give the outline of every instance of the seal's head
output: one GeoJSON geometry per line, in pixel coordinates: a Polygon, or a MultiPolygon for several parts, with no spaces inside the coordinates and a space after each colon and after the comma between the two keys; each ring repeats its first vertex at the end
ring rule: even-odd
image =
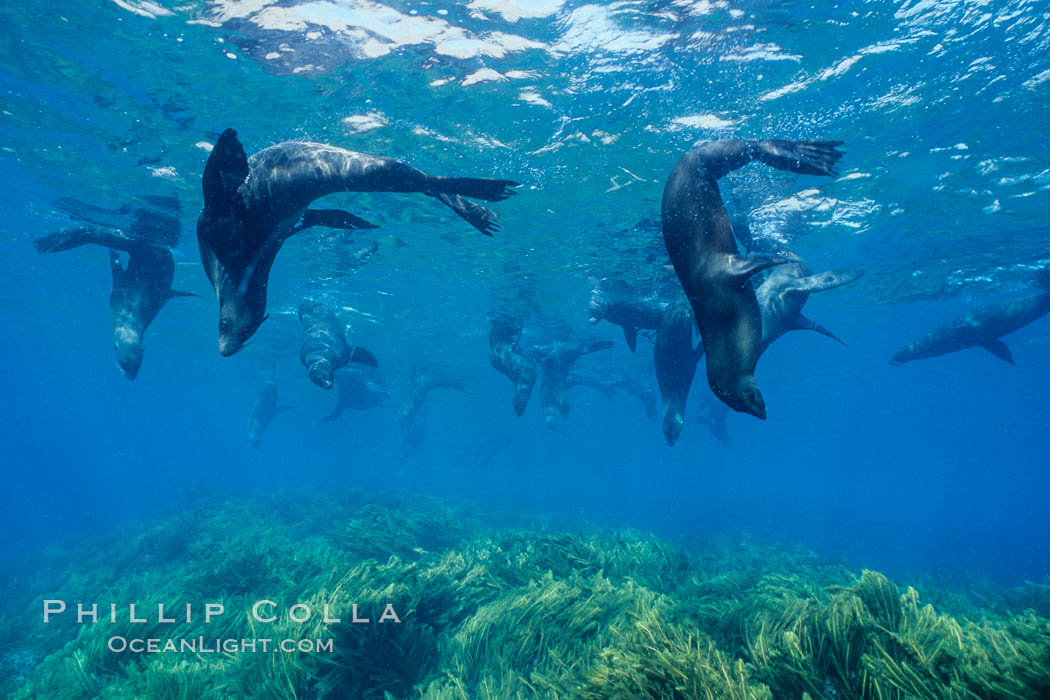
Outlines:
{"type": "Polygon", "coordinates": [[[120,326],[114,329],[114,343],[119,365],[125,377],[131,380],[135,379],[142,363],[144,350],[142,342],[142,332],[130,326],[120,326]]]}
{"type": "Polygon", "coordinates": [[[238,352],[266,318],[266,316],[255,312],[245,300],[238,297],[232,297],[228,299],[220,299],[219,342],[219,353],[224,356],[230,356],[238,352]]]}
{"type": "Polygon", "coordinates": [[[732,387],[719,387],[712,384],[712,388],[717,396],[732,409],[739,412],[748,413],[762,420],[767,418],[765,402],[753,376],[741,376],[732,387]]]}
{"type": "Polygon", "coordinates": [[[589,316],[589,320],[592,325],[597,323],[604,318],[607,302],[603,296],[596,290],[595,290],[590,299],[588,306],[589,316]]]}
{"type": "Polygon", "coordinates": [[[334,381],[334,369],[330,360],[325,357],[319,357],[308,362],[308,375],[311,381],[321,388],[328,389],[332,388],[334,381]]]}
{"type": "Polygon", "coordinates": [[[684,418],[680,409],[665,406],[662,424],[663,431],[666,440],[669,446],[673,446],[679,437],[684,423],[684,418]]]}

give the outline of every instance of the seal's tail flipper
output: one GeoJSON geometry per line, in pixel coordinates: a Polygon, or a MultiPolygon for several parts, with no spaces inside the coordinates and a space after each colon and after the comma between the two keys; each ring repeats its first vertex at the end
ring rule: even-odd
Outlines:
{"type": "Polygon", "coordinates": [[[301,219],[291,232],[295,233],[316,226],[349,230],[379,228],[378,226],[348,212],[334,209],[309,209],[303,215],[301,219]]]}
{"type": "Polygon", "coordinates": [[[248,176],[249,168],[244,148],[239,141],[235,130],[227,129],[221,134],[212,151],[205,166],[202,183],[205,207],[223,209],[232,202],[235,193],[248,176]]]}
{"type": "Polygon", "coordinates": [[[1001,339],[991,339],[981,345],[996,357],[1012,365],[1016,364],[1008,347],[1001,339]]]}
{"type": "Polygon", "coordinates": [[[492,236],[494,232],[498,231],[499,227],[495,213],[484,207],[468,200],[458,195],[441,193],[434,196],[485,235],[492,236]]]}
{"type": "Polygon", "coordinates": [[[364,348],[358,347],[353,347],[351,350],[350,360],[348,361],[368,365],[374,367],[378,367],[378,363],[377,359],[372,352],[364,348]]]}
{"type": "Polygon", "coordinates": [[[514,187],[520,187],[519,183],[513,181],[481,178],[465,178],[448,177],[440,179],[439,186],[442,192],[489,201],[501,201],[516,194],[514,187]]]}
{"type": "Polygon", "coordinates": [[[136,247],[136,242],[123,235],[121,231],[114,229],[95,227],[78,227],[63,230],[35,240],[33,244],[39,253],[52,253],[66,251],[87,244],[96,244],[119,250],[128,251],[136,247]]]}
{"type": "Polygon", "coordinates": [[[731,255],[727,257],[727,273],[742,285],[753,275],[764,270],[777,266],[790,263],[798,262],[798,258],[788,257],[783,255],[763,254],[755,254],[745,256],[731,255]]]}
{"type": "Polygon", "coordinates": [[[795,330],[811,330],[826,336],[845,346],[847,344],[825,327],[800,314],[795,326],[795,330]]]}
{"type": "Polygon", "coordinates": [[[832,289],[852,282],[863,276],[864,271],[855,269],[845,269],[829,271],[815,275],[811,275],[798,279],[792,287],[799,292],[811,293],[832,289]]]}

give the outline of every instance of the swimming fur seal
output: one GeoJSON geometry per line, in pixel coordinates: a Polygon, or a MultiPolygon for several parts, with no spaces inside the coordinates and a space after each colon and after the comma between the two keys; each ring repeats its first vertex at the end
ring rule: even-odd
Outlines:
{"type": "Polygon", "coordinates": [[[395,159],[357,153],[325,144],[291,141],[270,146],[248,158],[233,129],[226,129],[218,139],[207,162],[202,179],[204,207],[197,224],[197,234],[202,263],[220,302],[219,352],[226,357],[238,351],[264,320],[269,272],[283,243],[293,234],[314,226],[351,229],[376,227],[361,218],[339,210],[308,210],[315,199],[338,192],[419,192],[437,198],[487,236],[498,228],[493,212],[463,198],[470,197],[497,202],[514,194],[515,181],[432,176],[395,159]]]}
{"type": "Polygon", "coordinates": [[[569,375],[567,386],[571,388],[578,386],[590,387],[599,391],[612,400],[615,396],[616,390],[622,389],[627,393],[636,397],[641,402],[647,418],[653,423],[657,418],[657,400],[656,395],[651,386],[635,374],[627,374],[611,377],[606,375],[598,376],[576,372],[569,375]]]}
{"type": "Polygon", "coordinates": [[[452,372],[434,367],[423,368],[418,366],[413,366],[410,375],[410,392],[399,412],[397,419],[401,421],[409,421],[418,414],[430,392],[435,389],[449,389],[466,393],[470,393],[467,379],[452,372]]]}
{"type": "Polygon", "coordinates": [[[728,406],[712,397],[708,399],[707,413],[701,413],[697,415],[697,421],[707,427],[712,435],[725,447],[731,450],[734,446],[734,442],[727,428],[728,406]]]}
{"type": "Polygon", "coordinates": [[[625,339],[631,352],[635,352],[638,332],[642,329],[652,330],[657,328],[666,303],[651,297],[639,298],[623,281],[605,278],[599,281],[594,287],[589,304],[589,320],[592,325],[604,320],[622,327],[625,339]]]}
{"type": "Polygon", "coordinates": [[[490,349],[489,358],[491,366],[510,380],[514,385],[514,392],[512,396],[512,405],[515,413],[518,417],[522,416],[527,406],[538,375],[536,362],[519,352],[518,347],[522,332],[522,322],[518,319],[502,316],[492,318],[489,336],[490,349]]]}
{"type": "Polygon", "coordinates": [[[740,256],[728,214],[724,207],[717,181],[726,174],[756,160],[776,168],[804,174],[831,175],[843,154],[835,148],[840,141],[725,140],[704,143],[687,153],[674,167],[665,186],[661,209],[662,235],[674,269],[691,305],[706,349],[708,382],[715,395],[736,411],[746,412],[765,420],[765,402],[753,376],[761,348],[762,330],[761,316],[755,293],[747,281],[756,272],[793,261],[785,256],[761,253],[740,256]]]}
{"type": "MultiPolygon", "coordinates": [[[[177,244],[179,223],[176,217],[157,218],[151,214],[136,214],[132,211],[133,218],[126,233],[123,229],[95,225],[67,229],[38,239],[33,243],[39,253],[53,253],[72,249],[89,243],[109,248],[113,286],[110,297],[114,343],[120,368],[125,377],[134,381],[142,364],[144,351],[143,337],[147,329],[167,301],[174,297],[197,296],[191,293],[174,290],[171,286],[174,276],[174,260],[168,246],[177,244]],[[127,265],[123,266],[118,250],[128,254],[127,265]]],[[[83,204],[99,211],[108,211],[83,204]]],[[[78,200],[59,200],[73,202],[78,200]]]]}
{"type": "Polygon", "coordinates": [[[251,445],[257,448],[261,442],[262,435],[277,413],[291,409],[291,406],[283,405],[278,405],[278,393],[275,374],[275,367],[270,365],[264,377],[250,411],[248,423],[248,434],[251,445]]]}
{"type": "Polygon", "coordinates": [[[1000,338],[1029,324],[1050,312],[1050,268],[1043,268],[1037,273],[1036,284],[1046,291],[1013,301],[985,306],[953,320],[900,349],[890,361],[890,365],[900,365],[914,360],[931,358],[972,347],[982,347],[1004,361],[1014,365],[1014,360],[1010,349],[1000,338]]]}
{"type": "Polygon", "coordinates": [[[576,361],[582,356],[613,347],[614,343],[606,338],[582,341],[555,341],[541,362],[542,378],[539,398],[547,426],[552,430],[556,427],[558,413],[563,419],[568,417],[569,409],[566,393],[568,386],[568,372],[576,361]]]}
{"type": "Polygon", "coordinates": [[[693,335],[694,322],[687,303],[681,301],[669,305],[662,316],[661,323],[655,334],[654,351],[655,372],[662,401],[662,430],[669,447],[675,444],[683,428],[686,403],[697,365],[704,353],[703,343],[694,344],[693,335]]]}
{"type": "Polygon", "coordinates": [[[358,410],[367,410],[383,404],[387,397],[387,393],[365,378],[360,372],[351,370],[341,370],[335,373],[335,378],[339,391],[338,401],[332,412],[321,419],[325,421],[332,421],[338,418],[345,409],[358,410]]]}
{"type": "Polygon", "coordinates": [[[814,276],[803,261],[779,266],[771,270],[755,292],[761,314],[762,326],[761,355],[776,340],[791,330],[809,330],[817,332],[842,343],[840,339],[825,327],[809,319],[802,314],[802,309],[811,293],[832,289],[854,281],[863,275],[863,271],[850,269],[828,271],[814,276]]]}
{"type": "Polygon", "coordinates": [[[352,362],[360,363],[374,367],[379,366],[375,356],[367,349],[347,344],[345,327],[333,310],[319,302],[304,302],[299,309],[299,317],[304,330],[304,337],[300,352],[301,363],[308,369],[308,375],[312,382],[321,388],[330,389],[334,382],[334,372],[352,362]]]}

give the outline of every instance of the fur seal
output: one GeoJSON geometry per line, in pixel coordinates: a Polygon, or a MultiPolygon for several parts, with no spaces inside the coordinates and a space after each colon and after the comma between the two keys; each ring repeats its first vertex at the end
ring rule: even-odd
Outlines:
{"type": "Polygon", "coordinates": [[[518,319],[502,316],[492,318],[489,336],[490,351],[489,358],[491,366],[510,380],[514,385],[512,404],[515,413],[518,417],[522,416],[527,406],[538,375],[536,363],[517,350],[522,332],[522,322],[518,319]]]}
{"type": "Polygon", "coordinates": [[[413,419],[421,409],[430,392],[435,389],[448,389],[470,394],[469,383],[467,379],[449,371],[433,367],[423,368],[413,365],[410,376],[410,391],[396,418],[400,421],[408,421],[413,419]]]}
{"type": "Polygon", "coordinates": [[[814,276],[807,264],[801,261],[782,265],[772,269],[755,291],[761,314],[762,326],[761,355],[777,339],[792,330],[809,330],[817,332],[844,344],[841,340],[825,327],[809,319],[802,314],[802,309],[811,293],[832,289],[852,282],[863,275],[863,271],[850,269],[829,271],[814,276]]]}
{"type": "Polygon", "coordinates": [[[383,404],[387,398],[387,393],[365,378],[360,372],[351,370],[340,370],[335,373],[335,378],[339,391],[338,400],[331,413],[321,419],[325,421],[335,421],[346,409],[357,410],[367,410],[383,404]]]}
{"type": "Polygon", "coordinates": [[[890,361],[890,365],[900,365],[914,360],[931,358],[973,347],[982,347],[1003,361],[1014,364],[1014,360],[1010,349],[1000,338],[1029,324],[1050,312],[1050,268],[1043,268],[1037,273],[1036,284],[1045,291],[1017,300],[982,307],[953,320],[898,350],[890,361]]]}
{"type": "Polygon", "coordinates": [[[507,180],[432,176],[395,159],[357,153],[325,144],[291,141],[269,146],[248,158],[233,129],[226,129],[218,139],[208,159],[202,178],[204,205],[196,227],[202,264],[219,300],[219,352],[226,357],[238,351],[264,321],[269,271],[282,245],[291,235],[317,225],[346,229],[375,228],[371,223],[344,211],[307,209],[314,200],[338,192],[420,192],[439,200],[487,236],[498,229],[495,214],[463,197],[500,201],[512,195],[518,183],[507,180]]]}
{"type": "Polygon", "coordinates": [[[712,398],[708,400],[707,413],[697,414],[697,421],[708,428],[711,434],[727,449],[731,449],[735,446],[733,440],[727,429],[727,420],[729,409],[725,404],[712,398]]]}
{"type": "Polygon", "coordinates": [[[726,174],[756,160],[776,168],[804,174],[831,175],[843,154],[835,148],[840,141],[725,140],[703,143],[683,156],[671,171],[664,190],[661,211],[662,234],[671,262],[691,305],[706,349],[708,382],[715,395],[732,408],[765,419],[767,409],[754,377],[762,339],[762,320],[754,289],[746,282],[755,273],[793,260],[782,256],[762,253],[740,256],[728,214],[724,207],[717,181],[726,174]]]}
{"type": "Polygon", "coordinates": [[[658,413],[656,394],[650,385],[641,378],[634,374],[626,374],[613,377],[576,373],[569,374],[567,385],[570,389],[577,386],[585,386],[598,390],[610,399],[615,397],[616,390],[620,389],[635,397],[641,402],[646,416],[651,422],[656,422],[658,413]]]}
{"type": "MultiPolygon", "coordinates": [[[[143,336],[165,303],[171,298],[197,295],[172,289],[175,262],[168,246],[177,244],[180,224],[177,218],[137,209],[118,212],[130,214],[132,218],[126,230],[98,224],[67,229],[38,239],[33,243],[39,253],[54,253],[90,244],[108,247],[113,286],[110,298],[114,343],[120,368],[125,377],[135,380],[143,360],[143,336]],[[128,256],[126,266],[121,262],[119,250],[128,256]]],[[[72,200],[59,200],[77,204],[95,213],[110,211],[72,200]]]]}
{"type": "Polygon", "coordinates": [[[542,378],[539,397],[546,424],[551,430],[556,427],[559,413],[563,419],[568,417],[569,409],[566,393],[568,388],[568,372],[576,361],[582,356],[613,347],[614,343],[606,338],[576,342],[564,341],[555,341],[541,362],[542,378]]]}
{"type": "Polygon", "coordinates": [[[622,327],[625,339],[631,352],[635,352],[639,329],[652,330],[657,328],[666,303],[651,297],[639,298],[623,281],[605,278],[599,281],[593,289],[589,304],[589,320],[592,325],[604,320],[622,327]]]}
{"type": "Polygon", "coordinates": [[[334,382],[334,372],[352,362],[377,367],[378,363],[374,355],[364,348],[349,345],[346,340],[345,327],[332,309],[319,302],[304,302],[299,309],[299,317],[304,330],[304,337],[300,352],[300,361],[308,370],[308,375],[312,382],[321,388],[330,389],[334,382]]]}
{"type": "Polygon", "coordinates": [[[291,409],[291,406],[283,405],[278,405],[278,393],[275,374],[275,367],[270,365],[264,377],[250,411],[248,423],[248,435],[251,445],[257,448],[261,442],[262,435],[277,413],[291,409]]]}
{"type": "Polygon", "coordinates": [[[694,346],[693,335],[694,322],[687,303],[683,301],[670,304],[663,315],[655,336],[654,351],[655,372],[662,401],[662,430],[668,445],[674,446],[682,430],[687,399],[697,366],[704,353],[704,346],[701,342],[694,346]]]}

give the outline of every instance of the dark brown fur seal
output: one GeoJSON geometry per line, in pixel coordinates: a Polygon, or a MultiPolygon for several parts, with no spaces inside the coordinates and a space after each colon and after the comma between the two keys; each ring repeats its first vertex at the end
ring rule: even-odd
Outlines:
{"type": "Polygon", "coordinates": [[[747,281],[756,272],[789,262],[791,258],[768,254],[740,255],[717,182],[724,175],[756,160],[776,168],[804,174],[831,175],[842,153],[836,150],[839,141],[724,140],[705,143],[690,151],[676,164],[666,183],[662,204],[662,234],[673,266],[692,307],[706,349],[708,382],[714,394],[736,411],[747,412],[761,419],[766,417],[765,403],[754,377],[762,339],[762,320],[755,293],[747,281]]]}

